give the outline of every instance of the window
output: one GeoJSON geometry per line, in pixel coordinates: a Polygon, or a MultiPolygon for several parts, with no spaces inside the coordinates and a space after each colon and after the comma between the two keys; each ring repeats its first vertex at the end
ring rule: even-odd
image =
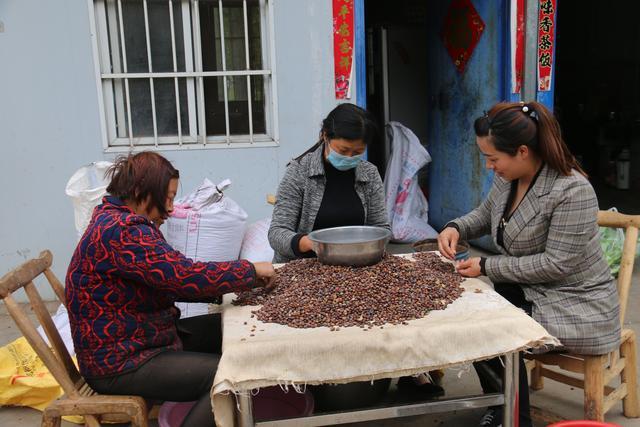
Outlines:
{"type": "Polygon", "coordinates": [[[176,149],[228,147],[269,146],[277,143],[276,109],[273,48],[272,5],[268,0],[94,0],[92,15],[96,69],[102,108],[104,146],[107,151],[125,151],[142,148],[176,149]]]}

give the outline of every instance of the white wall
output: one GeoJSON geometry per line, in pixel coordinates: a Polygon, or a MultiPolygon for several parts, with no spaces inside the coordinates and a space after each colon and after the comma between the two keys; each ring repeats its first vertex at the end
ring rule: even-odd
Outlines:
{"type": "MultiPolygon", "coordinates": [[[[86,0],[0,0],[0,20],[4,25],[4,32],[0,32],[0,179],[3,207],[0,211],[0,275],[47,248],[54,253],[54,272],[62,279],[76,242],[71,201],[63,194],[67,180],[76,169],[92,161],[114,157],[103,153],[100,132],[98,104],[89,31],[88,6],[86,0]]],[[[233,183],[228,195],[244,207],[252,220],[271,215],[271,208],[265,201],[266,193],[275,193],[287,162],[316,141],[322,117],[336,105],[333,89],[332,17],[331,2],[324,0],[277,0],[274,4],[280,139],[280,147],[243,149],[222,149],[162,152],[181,172],[182,192],[191,191],[205,176],[215,181],[230,177],[233,183]]],[[[41,287],[45,296],[52,299],[54,294],[46,287],[41,287]]]]}

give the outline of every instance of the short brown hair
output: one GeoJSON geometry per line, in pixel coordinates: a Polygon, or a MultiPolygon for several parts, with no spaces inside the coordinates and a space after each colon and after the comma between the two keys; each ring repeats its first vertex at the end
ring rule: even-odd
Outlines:
{"type": "Polygon", "coordinates": [[[111,181],[107,189],[108,193],[125,201],[131,200],[138,204],[150,197],[150,204],[149,208],[156,207],[164,217],[168,214],[165,207],[170,179],[179,179],[179,171],[165,158],[156,152],[142,152],[118,157],[114,163],[107,172],[107,177],[111,176],[111,181]]]}

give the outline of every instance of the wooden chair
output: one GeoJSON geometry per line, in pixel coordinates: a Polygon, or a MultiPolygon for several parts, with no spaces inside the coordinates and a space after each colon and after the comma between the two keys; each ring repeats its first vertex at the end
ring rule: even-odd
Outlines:
{"type": "Polygon", "coordinates": [[[534,361],[534,366],[531,372],[531,389],[542,390],[544,377],[576,387],[584,389],[584,417],[589,420],[604,421],[604,415],[621,399],[623,403],[623,412],[626,417],[635,418],[640,416],[638,396],[636,355],[636,333],[631,329],[623,328],[631,282],[640,224],[640,215],[631,216],[609,211],[599,211],[598,216],[598,224],[602,227],[625,228],[625,238],[620,269],[617,284],[620,306],[620,319],[623,327],[620,348],[608,354],[592,356],[569,353],[551,353],[536,355],[526,355],[527,358],[534,361]],[[555,369],[548,369],[545,365],[555,366],[565,371],[580,374],[579,377],[562,373],[555,369]],[[620,374],[621,384],[615,387],[609,385],[620,374]]]}
{"type": "Polygon", "coordinates": [[[52,262],[52,253],[48,250],[41,252],[38,258],[30,260],[0,278],[0,294],[10,314],[27,340],[44,363],[66,394],[50,404],[43,412],[42,427],[60,426],[62,415],[83,415],[86,427],[99,427],[101,421],[112,422],[131,422],[134,427],[148,427],[148,410],[144,399],[137,396],[119,396],[97,395],[83,379],[73,362],[33,281],[39,275],[44,274],[60,301],[64,303],[64,287],[50,269],[52,262]],[[12,293],[23,287],[31,305],[49,340],[51,348],[39,334],[34,324],[28,317],[24,309],[14,300],[12,293]]]}

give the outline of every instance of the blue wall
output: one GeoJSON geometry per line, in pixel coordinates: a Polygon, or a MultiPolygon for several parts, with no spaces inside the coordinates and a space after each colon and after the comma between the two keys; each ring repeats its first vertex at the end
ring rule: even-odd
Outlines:
{"type": "Polygon", "coordinates": [[[506,86],[508,67],[505,20],[507,10],[505,1],[477,0],[473,3],[486,26],[464,72],[460,74],[455,68],[452,60],[444,46],[441,34],[449,2],[433,2],[432,12],[428,14],[430,32],[428,56],[429,60],[430,74],[427,78],[429,83],[429,130],[428,149],[433,158],[430,168],[429,191],[429,222],[438,230],[449,221],[467,213],[479,205],[490,189],[493,175],[486,170],[484,160],[476,146],[473,121],[496,102],[507,99],[506,86]]]}

